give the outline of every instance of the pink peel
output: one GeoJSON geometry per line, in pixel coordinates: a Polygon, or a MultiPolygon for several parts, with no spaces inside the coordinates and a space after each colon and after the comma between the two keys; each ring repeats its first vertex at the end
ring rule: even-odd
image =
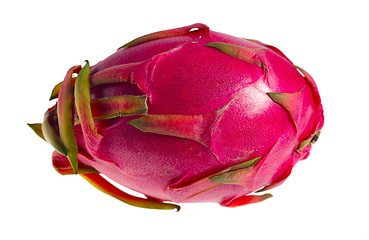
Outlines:
{"type": "Polygon", "coordinates": [[[272,183],[268,185],[257,191],[255,192],[257,193],[261,192],[268,191],[279,186],[289,177],[292,172],[292,165],[289,165],[289,166],[281,176],[276,180],[272,183]]]}
{"type": "Polygon", "coordinates": [[[232,208],[247,205],[249,204],[261,202],[267,199],[272,197],[272,195],[270,194],[266,194],[262,195],[249,195],[237,198],[230,201],[226,201],[220,204],[223,206],[229,207],[232,208]]]}
{"type": "Polygon", "coordinates": [[[90,68],[88,61],[84,67],[76,66],[69,70],[63,82],[53,89],[50,99],[58,98],[57,105],[47,110],[42,124],[29,124],[33,131],[56,149],[53,155],[53,166],[62,175],[78,173],[98,189],[117,199],[137,207],[160,209],[180,209],[177,205],[163,202],[216,202],[223,206],[234,207],[263,201],[270,198],[272,194],[256,195],[249,194],[273,189],[283,183],[290,175],[296,163],[307,157],[324,124],[323,108],[317,87],[311,76],[303,69],[294,65],[279,49],[256,40],[243,39],[212,31],[205,24],[196,24],[188,26],[152,33],[136,39],[124,45],[117,52],[90,68]],[[147,199],[130,196],[114,186],[100,174],[122,185],[145,195],[147,199]]]}

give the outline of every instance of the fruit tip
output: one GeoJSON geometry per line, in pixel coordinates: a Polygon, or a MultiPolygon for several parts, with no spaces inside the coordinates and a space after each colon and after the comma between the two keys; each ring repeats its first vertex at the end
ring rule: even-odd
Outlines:
{"type": "Polygon", "coordinates": [[[176,205],[176,212],[179,212],[181,208],[179,205],[176,205]]]}
{"type": "Polygon", "coordinates": [[[45,138],[42,131],[42,125],[39,123],[27,123],[27,124],[38,136],[44,140],[45,140],[45,138]]]}
{"type": "Polygon", "coordinates": [[[84,63],[85,61],[85,66],[84,67],[88,66],[89,67],[90,67],[89,60],[85,60],[84,63]]]}
{"type": "Polygon", "coordinates": [[[72,152],[68,152],[67,155],[67,157],[74,173],[77,174],[78,174],[78,157],[76,153],[72,152]]]}

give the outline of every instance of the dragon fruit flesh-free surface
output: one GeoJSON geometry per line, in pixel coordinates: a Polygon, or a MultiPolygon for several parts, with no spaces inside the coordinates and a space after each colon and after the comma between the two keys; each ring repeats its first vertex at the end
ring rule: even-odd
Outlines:
{"type": "Polygon", "coordinates": [[[255,40],[243,39],[212,31],[205,24],[195,24],[190,26],[148,34],[124,45],[111,56],[91,67],[87,60],[84,67],[74,66],[67,73],[63,82],[57,85],[52,92],[51,99],[58,98],[57,103],[46,111],[42,124],[29,124],[36,133],[56,149],[52,156],[54,168],[61,174],[79,174],[103,192],[134,206],[161,209],[180,209],[177,205],[168,202],[216,202],[229,208],[265,200],[272,195],[259,193],[277,186],[284,182],[297,162],[307,157],[323,126],[323,110],[316,84],[308,73],[295,65],[278,49],[255,40]],[[107,181],[101,174],[122,185],[145,195],[148,198],[140,198],[126,194],[107,181]]]}

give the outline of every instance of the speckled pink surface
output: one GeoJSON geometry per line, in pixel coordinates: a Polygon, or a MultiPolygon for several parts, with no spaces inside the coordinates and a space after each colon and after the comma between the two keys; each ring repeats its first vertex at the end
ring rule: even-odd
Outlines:
{"type": "MultiPolygon", "coordinates": [[[[238,38],[209,30],[205,25],[198,24],[185,28],[194,30],[176,35],[176,30],[165,31],[166,37],[159,34],[148,35],[156,37],[135,45],[118,49],[115,53],[91,68],[90,82],[97,86],[91,87],[91,98],[96,99],[124,95],[147,95],[148,115],[129,116],[95,121],[97,132],[103,137],[97,142],[93,142],[94,148],[87,148],[85,143],[89,140],[88,133],[82,131],[80,124],[74,127],[79,150],[78,161],[83,165],[90,166],[114,181],[136,191],[157,199],[176,202],[217,202],[223,205],[227,205],[244,196],[264,187],[271,188],[279,185],[287,178],[292,168],[298,161],[307,158],[311,149],[310,142],[323,126],[323,112],[317,87],[311,77],[304,70],[299,71],[277,48],[256,41],[238,38]],[[245,168],[235,166],[259,157],[256,163],[245,168]],[[232,53],[226,52],[222,46],[231,47],[232,53]],[[215,42],[221,42],[227,45],[206,45],[215,42]],[[100,84],[108,79],[110,83],[100,84]]],[[[68,158],[56,152],[52,155],[55,169],[68,164],[68,158]]]]}

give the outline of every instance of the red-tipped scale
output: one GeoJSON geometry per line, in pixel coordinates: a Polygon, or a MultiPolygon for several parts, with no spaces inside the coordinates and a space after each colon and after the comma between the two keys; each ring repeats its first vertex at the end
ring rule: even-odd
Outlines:
{"type": "Polygon", "coordinates": [[[195,24],[190,26],[148,34],[124,45],[117,52],[90,68],[88,60],[84,67],[76,66],[69,70],[64,80],[53,89],[50,99],[58,98],[57,104],[47,111],[42,124],[29,124],[36,134],[51,144],[56,150],[53,154],[53,166],[62,175],[78,173],[95,187],[111,196],[134,206],[159,209],[180,209],[177,205],[164,202],[217,202],[223,206],[232,207],[259,202],[271,197],[269,193],[262,195],[257,193],[279,186],[287,179],[296,163],[309,155],[312,143],[316,142],[324,122],[321,101],[315,82],[305,70],[296,66],[277,48],[254,40],[243,39],[212,31],[205,24],[195,24]],[[124,186],[143,194],[146,198],[131,196],[123,192],[106,180],[102,175],[124,186]]]}

